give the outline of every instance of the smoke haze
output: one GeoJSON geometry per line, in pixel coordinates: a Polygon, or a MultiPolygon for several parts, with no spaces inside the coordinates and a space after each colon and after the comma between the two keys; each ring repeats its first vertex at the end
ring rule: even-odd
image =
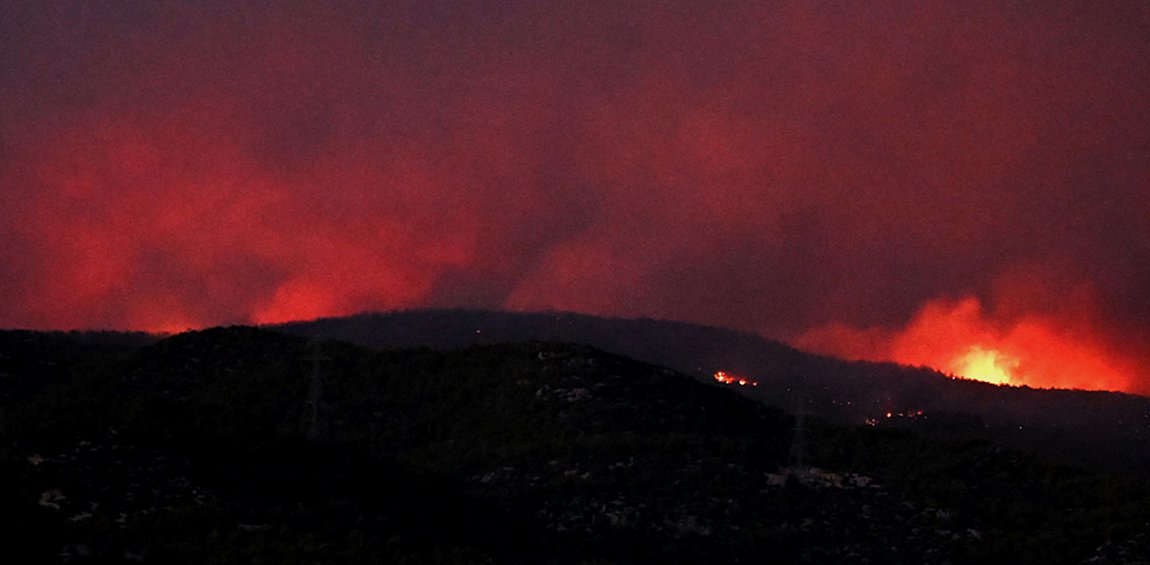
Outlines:
{"type": "Polygon", "coordinates": [[[826,353],[963,370],[956,358],[994,349],[1016,384],[1150,391],[1150,5],[1144,2],[612,2],[443,0],[249,4],[230,2],[0,2],[0,8],[0,327],[173,329],[230,323],[262,323],[401,307],[442,306],[573,310],[595,314],[668,318],[747,329],[826,353]]]}

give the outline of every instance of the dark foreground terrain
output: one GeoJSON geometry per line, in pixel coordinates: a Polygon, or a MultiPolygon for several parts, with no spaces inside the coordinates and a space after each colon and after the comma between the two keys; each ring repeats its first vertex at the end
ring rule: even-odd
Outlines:
{"type": "Polygon", "coordinates": [[[766,397],[748,398],[729,387],[583,345],[546,342],[471,345],[458,349],[379,349],[238,326],[158,338],[137,334],[0,332],[0,523],[5,523],[5,562],[137,563],[877,563],[1054,562],[1127,563],[1150,559],[1150,487],[1139,474],[1062,466],[1046,454],[1007,447],[984,426],[904,412],[867,425],[789,414],[766,397]]]}
{"type": "Polygon", "coordinates": [[[585,344],[609,352],[669,368],[708,382],[715,371],[723,370],[755,379],[762,386],[740,389],[741,394],[794,411],[801,409],[837,423],[851,425],[886,419],[887,414],[926,414],[932,425],[948,424],[969,430],[980,429],[1009,447],[1042,453],[1063,462],[1105,470],[1118,469],[1150,479],[1150,398],[1113,392],[1035,389],[1024,387],[1005,387],[951,377],[928,368],[912,368],[889,363],[851,362],[805,353],[757,335],[728,329],[649,319],[613,319],[569,313],[514,313],[478,310],[410,310],[284,324],[276,329],[315,339],[335,339],[374,348],[429,347],[445,350],[474,345],[530,341],[553,341],[585,344]]]}

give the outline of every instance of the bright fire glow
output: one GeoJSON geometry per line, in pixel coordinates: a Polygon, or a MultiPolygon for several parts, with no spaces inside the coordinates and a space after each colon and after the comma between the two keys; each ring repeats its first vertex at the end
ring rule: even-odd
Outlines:
{"type": "Polygon", "coordinates": [[[999,384],[1010,384],[1012,380],[1012,371],[1019,366],[1019,360],[1001,353],[995,350],[988,350],[979,345],[972,345],[966,353],[956,358],[947,369],[954,374],[973,379],[999,384]]]}
{"type": "Polygon", "coordinates": [[[736,384],[740,386],[750,386],[755,387],[760,386],[758,382],[747,378],[738,376],[722,371],[717,371],[713,376],[716,381],[725,384],[736,384]]]}
{"type": "Polygon", "coordinates": [[[793,341],[796,347],[849,359],[895,362],[908,365],[931,367],[956,376],[999,384],[1045,388],[1064,388],[1130,391],[1133,383],[1131,366],[1089,332],[1089,328],[1070,328],[1050,318],[1037,315],[1025,315],[1006,322],[992,319],[985,314],[979,301],[973,297],[955,302],[943,300],[930,301],[905,327],[893,331],[880,328],[861,329],[837,323],[810,330],[793,341]]]}

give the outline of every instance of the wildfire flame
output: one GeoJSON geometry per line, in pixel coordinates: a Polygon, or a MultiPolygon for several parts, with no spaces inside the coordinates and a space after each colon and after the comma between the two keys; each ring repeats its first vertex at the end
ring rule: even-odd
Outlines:
{"type": "Polygon", "coordinates": [[[759,382],[743,377],[739,377],[723,371],[717,371],[713,376],[716,381],[725,384],[730,384],[742,386],[750,386],[755,387],[759,386],[759,382]]]}
{"type": "Polygon", "coordinates": [[[1051,318],[1036,315],[1020,316],[1013,320],[999,321],[986,314],[977,298],[967,298],[959,301],[938,300],[929,302],[904,328],[891,330],[880,328],[858,328],[836,323],[810,330],[795,340],[795,346],[817,352],[848,358],[927,366],[961,377],[1003,385],[1104,390],[1130,390],[1133,381],[1128,364],[1083,327],[1073,332],[1051,318]]]}
{"type": "Polygon", "coordinates": [[[972,379],[984,381],[996,384],[1011,384],[1013,376],[1012,372],[1019,367],[1020,363],[1019,359],[1004,354],[996,350],[986,349],[980,345],[972,345],[966,353],[954,359],[948,368],[951,373],[972,379]]]}

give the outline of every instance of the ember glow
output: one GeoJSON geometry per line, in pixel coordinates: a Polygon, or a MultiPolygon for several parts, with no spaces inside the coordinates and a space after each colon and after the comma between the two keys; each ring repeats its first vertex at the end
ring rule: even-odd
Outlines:
{"type": "Polygon", "coordinates": [[[458,306],[659,318],[734,327],[824,351],[928,365],[956,374],[1033,386],[1070,386],[1150,393],[1150,34],[1150,6],[1135,0],[962,3],[950,1],[835,3],[781,0],[652,3],[491,0],[287,0],[271,3],[159,0],[106,2],[14,2],[0,22],[0,327],[177,329],[234,323],[263,323],[400,308],[458,306]]]}
{"type": "Polygon", "coordinates": [[[741,386],[750,386],[755,387],[760,386],[758,382],[744,377],[740,377],[723,371],[714,372],[713,378],[719,383],[736,385],[741,386]]]}

